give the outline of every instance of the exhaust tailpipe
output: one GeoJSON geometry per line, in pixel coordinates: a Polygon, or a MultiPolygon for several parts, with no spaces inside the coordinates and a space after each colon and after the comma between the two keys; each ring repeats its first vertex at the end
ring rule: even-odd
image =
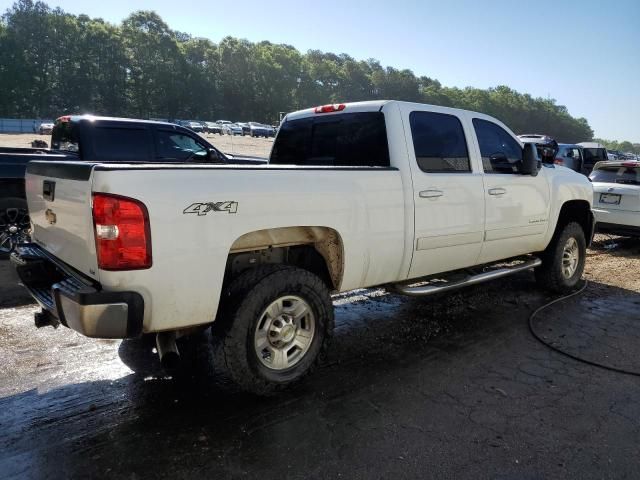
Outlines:
{"type": "Polygon", "coordinates": [[[176,336],[175,332],[159,332],[156,337],[156,346],[160,361],[163,367],[167,369],[175,369],[178,365],[180,361],[180,356],[176,342],[176,336]]]}

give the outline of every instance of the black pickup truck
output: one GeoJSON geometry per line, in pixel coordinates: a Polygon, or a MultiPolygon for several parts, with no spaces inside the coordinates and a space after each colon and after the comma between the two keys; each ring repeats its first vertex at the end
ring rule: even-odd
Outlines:
{"type": "Polygon", "coordinates": [[[188,129],[174,124],[142,120],[83,115],[79,116],[63,116],[57,119],[52,132],[50,149],[0,147],[0,255],[5,255],[28,235],[30,224],[25,196],[24,176],[27,163],[32,160],[54,160],[114,162],[123,163],[216,163],[247,164],[266,163],[266,159],[255,157],[241,157],[224,154],[200,136],[188,129]]]}

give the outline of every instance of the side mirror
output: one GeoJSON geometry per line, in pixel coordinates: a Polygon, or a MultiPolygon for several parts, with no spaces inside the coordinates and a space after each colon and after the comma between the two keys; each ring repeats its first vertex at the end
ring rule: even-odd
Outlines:
{"type": "Polygon", "coordinates": [[[217,163],[223,162],[223,160],[219,157],[218,152],[214,149],[209,149],[207,153],[207,160],[208,162],[217,163]]]}
{"type": "Polygon", "coordinates": [[[521,172],[524,176],[525,175],[537,176],[540,166],[540,160],[537,153],[537,149],[535,145],[530,143],[525,143],[523,150],[523,156],[521,172]]]}

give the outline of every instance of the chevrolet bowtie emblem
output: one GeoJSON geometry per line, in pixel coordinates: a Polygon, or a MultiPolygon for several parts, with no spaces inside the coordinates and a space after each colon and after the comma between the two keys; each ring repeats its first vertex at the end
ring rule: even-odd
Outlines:
{"type": "Polygon", "coordinates": [[[45,212],[45,217],[46,219],[50,225],[54,225],[55,224],[57,220],[57,216],[56,215],[51,209],[47,209],[45,212]]]}

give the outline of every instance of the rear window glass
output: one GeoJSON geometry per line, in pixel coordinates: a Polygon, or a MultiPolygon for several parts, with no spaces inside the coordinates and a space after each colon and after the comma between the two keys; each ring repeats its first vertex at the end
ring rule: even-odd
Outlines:
{"type": "Polygon", "coordinates": [[[446,172],[467,172],[471,171],[465,135],[460,120],[456,117],[451,115],[432,112],[411,112],[410,117],[410,122],[416,160],[419,167],[422,171],[431,173],[446,172]]]}
{"type": "Polygon", "coordinates": [[[590,176],[591,180],[595,182],[612,183],[635,185],[640,185],[640,167],[608,166],[594,170],[590,176]]]}
{"type": "Polygon", "coordinates": [[[80,154],[80,144],[77,131],[77,125],[69,121],[64,121],[56,120],[52,133],[52,142],[51,149],[78,154],[80,154]]]}
{"type": "Polygon", "coordinates": [[[390,165],[385,122],[382,112],[363,112],[359,113],[342,114],[313,117],[283,122],[273,147],[270,159],[270,164],[283,164],[313,166],[355,166],[385,167],[390,165]]]}
{"type": "Polygon", "coordinates": [[[92,132],[92,136],[95,155],[95,160],[108,161],[148,161],[151,141],[149,130],[142,128],[95,127],[92,132]]]}
{"type": "Polygon", "coordinates": [[[608,159],[607,154],[605,149],[601,148],[583,148],[585,163],[594,163],[600,161],[604,161],[608,159]]]}

